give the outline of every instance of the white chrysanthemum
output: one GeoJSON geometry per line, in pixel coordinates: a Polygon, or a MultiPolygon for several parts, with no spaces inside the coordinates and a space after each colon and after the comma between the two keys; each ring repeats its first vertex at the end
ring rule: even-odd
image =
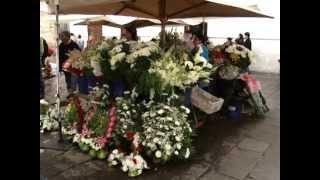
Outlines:
{"type": "Polygon", "coordinates": [[[175,121],[175,125],[179,126],[180,124],[180,122],[179,121],[175,121]]]}
{"type": "Polygon", "coordinates": [[[157,150],[155,154],[156,158],[161,158],[162,154],[161,151],[158,150],[158,152],[157,150]]]}
{"type": "Polygon", "coordinates": [[[167,117],[165,118],[169,121],[173,121],[173,118],[171,117],[167,117]]]}
{"type": "Polygon", "coordinates": [[[178,151],[174,151],[174,153],[175,155],[179,155],[179,152],[178,151]]]}
{"type": "Polygon", "coordinates": [[[176,136],[175,139],[178,143],[179,142],[181,141],[181,137],[180,136],[176,136]]]}
{"type": "Polygon", "coordinates": [[[171,145],[170,144],[166,144],[165,147],[166,150],[169,151],[172,149],[171,145]]]}
{"type": "Polygon", "coordinates": [[[130,91],[124,91],[123,93],[126,95],[130,94],[130,91]]]}
{"type": "Polygon", "coordinates": [[[128,167],[125,165],[121,167],[121,168],[123,172],[127,172],[128,171],[128,167]]]}
{"type": "Polygon", "coordinates": [[[182,147],[180,143],[179,143],[176,145],[178,150],[180,150],[182,147]]]}
{"type": "Polygon", "coordinates": [[[49,103],[43,99],[41,99],[40,102],[40,104],[45,105],[49,105],[49,103]]]}
{"type": "Polygon", "coordinates": [[[189,158],[190,155],[190,151],[188,147],[186,150],[185,158],[187,158],[185,159],[189,158]]]}
{"type": "Polygon", "coordinates": [[[114,160],[115,158],[114,154],[110,154],[108,158],[109,163],[110,162],[114,160]]]}
{"type": "Polygon", "coordinates": [[[128,106],[124,105],[126,106],[123,106],[124,111],[125,110],[128,110],[129,109],[128,106]]]}
{"type": "Polygon", "coordinates": [[[115,148],[112,152],[112,154],[118,154],[120,152],[116,149],[115,148]]]}
{"type": "Polygon", "coordinates": [[[161,109],[156,112],[161,115],[164,113],[164,112],[165,111],[161,109]]]}
{"type": "Polygon", "coordinates": [[[154,144],[155,143],[158,143],[159,141],[159,137],[158,139],[157,137],[153,139],[154,144]]]}
{"type": "Polygon", "coordinates": [[[118,164],[119,163],[115,160],[114,160],[110,163],[114,166],[118,164]]]}
{"type": "Polygon", "coordinates": [[[155,117],[156,115],[156,113],[152,112],[151,114],[150,112],[150,117],[155,117]]]}

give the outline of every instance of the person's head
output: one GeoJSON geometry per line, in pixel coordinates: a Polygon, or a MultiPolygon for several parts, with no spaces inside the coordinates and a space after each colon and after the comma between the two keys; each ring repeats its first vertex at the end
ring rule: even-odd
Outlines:
{"type": "Polygon", "coordinates": [[[63,42],[61,43],[65,43],[64,44],[69,42],[70,38],[71,35],[69,31],[64,31],[60,33],[60,40],[63,42]]]}
{"type": "Polygon", "coordinates": [[[240,32],[239,37],[241,39],[243,39],[244,38],[242,34],[240,32]]]}
{"type": "Polygon", "coordinates": [[[121,28],[121,38],[125,38],[130,41],[130,40],[134,40],[136,41],[138,40],[136,28],[131,26],[131,27],[129,26],[127,27],[125,27],[121,28]]]}
{"type": "Polygon", "coordinates": [[[246,32],[245,35],[246,38],[250,38],[250,33],[248,32],[246,32]]]}
{"type": "Polygon", "coordinates": [[[232,42],[232,38],[230,37],[228,37],[227,40],[228,42],[232,42]]]}
{"type": "Polygon", "coordinates": [[[204,44],[205,44],[205,38],[202,34],[198,33],[200,34],[194,34],[194,38],[193,41],[195,45],[204,44]]]}
{"type": "Polygon", "coordinates": [[[78,38],[79,39],[81,39],[81,35],[79,33],[78,38]]]}
{"type": "Polygon", "coordinates": [[[117,38],[118,37],[114,36],[113,35],[112,40],[117,40],[117,38]]]}

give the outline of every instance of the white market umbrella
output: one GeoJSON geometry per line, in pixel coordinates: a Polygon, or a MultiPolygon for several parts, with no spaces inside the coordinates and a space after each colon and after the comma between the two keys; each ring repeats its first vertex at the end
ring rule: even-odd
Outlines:
{"type": "Polygon", "coordinates": [[[181,18],[204,17],[266,17],[271,18],[269,16],[251,8],[243,6],[232,4],[230,2],[226,2],[222,0],[169,0],[127,0],[123,1],[119,0],[92,0],[88,1],[82,0],[69,0],[65,7],[61,7],[61,14],[94,14],[115,15],[132,16],[146,18],[151,18],[160,20],[162,25],[162,39],[164,39],[164,35],[165,23],[168,19],[181,18]],[[71,1],[76,1],[79,3],[71,5],[71,1]]]}

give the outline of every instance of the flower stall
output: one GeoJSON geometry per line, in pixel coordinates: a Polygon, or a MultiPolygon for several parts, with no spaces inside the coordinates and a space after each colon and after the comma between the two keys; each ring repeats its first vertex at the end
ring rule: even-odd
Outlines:
{"type": "MultiPolygon", "coordinates": [[[[191,95],[186,92],[199,92],[198,83],[216,83],[219,79],[228,80],[238,79],[245,84],[245,88],[251,96],[251,103],[255,105],[257,111],[265,112],[261,107],[260,88],[259,83],[251,75],[239,73],[246,70],[251,61],[252,56],[249,51],[239,46],[230,46],[223,50],[221,46],[215,47],[213,57],[214,63],[210,63],[202,58],[199,51],[193,56],[188,48],[180,41],[175,41],[172,46],[165,49],[160,48],[157,42],[142,42],[107,39],[88,48],[83,52],[70,52],[69,69],[77,69],[88,74],[93,74],[102,80],[89,92],[87,100],[75,96],[69,99],[68,104],[61,115],[63,119],[63,136],[71,142],[78,145],[80,150],[94,158],[103,160],[111,166],[118,166],[131,177],[140,175],[144,171],[157,164],[164,164],[170,161],[189,159],[193,152],[193,141],[195,126],[190,104],[186,103],[186,99],[191,99],[191,95]]],[[[45,106],[41,118],[41,131],[55,130],[58,126],[55,116],[55,108],[45,106]]],[[[229,97],[217,93],[218,97],[222,97],[227,99],[223,106],[230,105],[229,97]]],[[[223,100],[218,107],[210,113],[220,110],[223,100]]],[[[231,99],[236,97],[233,93],[231,99]]],[[[212,96],[207,92],[207,96],[212,96]]]]}
{"type": "MultiPolygon", "coordinates": [[[[140,42],[108,39],[98,43],[82,52],[72,51],[69,56],[69,65],[64,67],[73,72],[92,73],[96,76],[102,76],[102,81],[89,92],[87,101],[76,96],[69,99],[69,103],[62,112],[63,124],[62,132],[65,138],[78,145],[81,150],[87,153],[93,158],[103,159],[111,166],[118,166],[130,176],[137,176],[154,164],[167,162],[171,160],[188,159],[192,153],[193,126],[189,108],[185,106],[184,99],[186,89],[195,87],[199,81],[208,82],[212,73],[216,70],[211,64],[203,60],[198,52],[194,57],[184,46],[178,45],[172,46],[165,51],[159,47],[158,42],[140,42]]],[[[53,114],[55,108],[47,108],[42,115],[41,131],[55,130],[58,126],[53,114]]]]}

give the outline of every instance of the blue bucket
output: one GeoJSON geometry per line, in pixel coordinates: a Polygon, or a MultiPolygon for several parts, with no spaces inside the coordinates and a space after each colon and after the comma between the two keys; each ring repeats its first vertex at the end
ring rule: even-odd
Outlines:
{"type": "Polygon", "coordinates": [[[88,79],[89,92],[90,91],[94,90],[93,89],[94,86],[95,88],[96,84],[96,79],[94,75],[88,75],[87,79],[88,79]]]}
{"type": "Polygon", "coordinates": [[[89,84],[87,76],[80,76],[78,77],[79,91],[80,93],[87,94],[89,93],[89,84]]]}
{"type": "Polygon", "coordinates": [[[116,81],[112,83],[112,86],[111,90],[112,88],[112,93],[113,97],[120,97],[122,96],[124,91],[125,91],[125,85],[123,81],[121,80],[117,80],[119,81],[116,81]]]}
{"type": "Polygon", "coordinates": [[[228,111],[229,109],[229,117],[234,121],[238,121],[240,120],[241,110],[241,103],[237,102],[238,103],[233,103],[233,104],[229,106],[228,111]]]}
{"type": "Polygon", "coordinates": [[[191,107],[192,101],[191,103],[191,99],[192,89],[191,88],[187,88],[184,95],[184,106],[189,107],[191,107]]]}

